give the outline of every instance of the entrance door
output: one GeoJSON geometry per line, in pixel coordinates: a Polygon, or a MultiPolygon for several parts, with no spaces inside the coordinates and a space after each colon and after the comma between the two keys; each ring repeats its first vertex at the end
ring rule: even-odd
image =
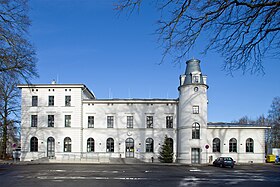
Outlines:
{"type": "Polygon", "coordinates": [[[55,139],[53,137],[49,137],[47,140],[47,157],[52,158],[55,156],[55,139]]]}
{"type": "Polygon", "coordinates": [[[200,164],[200,148],[192,148],[191,151],[191,163],[194,164],[200,164]]]}
{"type": "Polygon", "coordinates": [[[126,158],[134,158],[134,139],[130,138],[126,139],[125,143],[126,147],[126,158]]]}

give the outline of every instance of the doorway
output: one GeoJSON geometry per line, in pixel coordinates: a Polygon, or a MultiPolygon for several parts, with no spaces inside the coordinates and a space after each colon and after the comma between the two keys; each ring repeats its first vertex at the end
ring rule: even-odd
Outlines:
{"type": "Polygon", "coordinates": [[[191,163],[194,164],[200,164],[200,148],[192,148],[191,151],[191,163]]]}
{"type": "Polygon", "coordinates": [[[53,137],[49,137],[47,140],[47,157],[50,158],[54,158],[55,156],[55,139],[53,137]]]}
{"type": "Polygon", "coordinates": [[[130,138],[127,138],[125,142],[126,147],[125,151],[126,149],[126,154],[125,152],[126,158],[134,158],[134,139],[130,138]]]}

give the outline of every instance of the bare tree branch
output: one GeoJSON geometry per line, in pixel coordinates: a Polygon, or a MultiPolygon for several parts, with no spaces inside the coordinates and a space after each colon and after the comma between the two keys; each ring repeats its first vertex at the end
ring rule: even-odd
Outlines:
{"type": "MultiPolygon", "coordinates": [[[[205,55],[210,49],[218,52],[225,58],[224,70],[231,72],[241,69],[244,73],[248,71],[252,73],[258,73],[263,72],[263,62],[264,58],[277,53],[280,46],[280,15],[279,11],[280,7],[280,0],[256,0],[252,1],[242,0],[173,0],[165,0],[159,1],[155,0],[153,1],[161,12],[161,16],[158,22],[158,29],[156,30],[160,43],[163,48],[163,60],[169,55],[175,55],[174,62],[179,63],[185,61],[187,57],[197,43],[201,40],[205,41],[205,48],[201,50],[205,55]]],[[[142,0],[121,0],[117,5],[116,9],[120,11],[127,10],[133,12],[136,8],[141,6],[142,0]]]]}

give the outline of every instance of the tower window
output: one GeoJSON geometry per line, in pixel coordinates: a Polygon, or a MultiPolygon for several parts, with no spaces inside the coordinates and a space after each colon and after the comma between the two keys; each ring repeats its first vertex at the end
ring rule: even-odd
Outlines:
{"type": "Polygon", "coordinates": [[[200,82],[200,78],[199,75],[193,75],[192,78],[192,83],[199,83],[200,82]]]}
{"type": "Polygon", "coordinates": [[[199,114],[199,106],[195,105],[194,107],[193,105],[193,114],[199,114]]]}
{"type": "Polygon", "coordinates": [[[192,139],[200,139],[200,127],[199,123],[195,122],[192,126],[192,139]]]}

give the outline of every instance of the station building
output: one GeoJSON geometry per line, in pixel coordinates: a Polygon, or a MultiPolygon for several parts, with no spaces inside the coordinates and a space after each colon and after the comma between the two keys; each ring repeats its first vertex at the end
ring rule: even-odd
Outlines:
{"type": "Polygon", "coordinates": [[[208,103],[207,94],[208,88],[207,77],[202,74],[199,60],[193,59],[186,62],[186,72],[180,76],[179,93],[179,98],[169,99],[98,99],[84,84],[34,84],[30,85],[26,84],[18,85],[22,92],[21,115],[21,160],[26,161],[46,159],[50,162],[81,162],[102,163],[117,159],[127,159],[132,158],[145,162],[158,161],[159,151],[166,135],[174,153],[174,162],[185,164],[203,164],[210,163],[219,156],[230,156],[238,163],[263,163],[265,159],[265,132],[268,127],[227,123],[208,123],[207,116],[208,111],[207,107],[208,103]]]}

